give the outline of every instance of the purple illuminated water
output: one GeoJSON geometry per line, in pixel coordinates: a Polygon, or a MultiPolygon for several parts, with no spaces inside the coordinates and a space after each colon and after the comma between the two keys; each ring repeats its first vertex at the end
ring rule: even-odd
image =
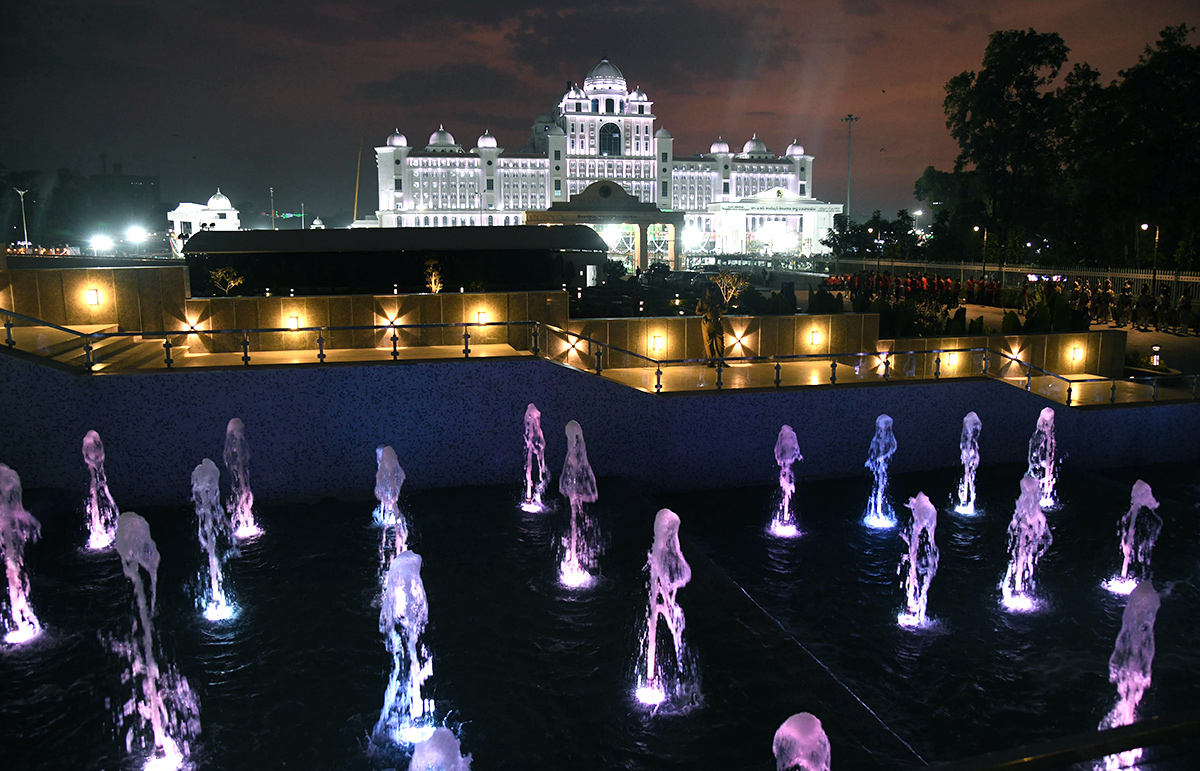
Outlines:
{"type": "Polygon", "coordinates": [[[1034,591],[1034,571],[1038,561],[1052,543],[1053,539],[1049,526],[1040,504],[1042,489],[1037,479],[1027,475],[1020,480],[1020,492],[1012,519],[1008,528],[1008,541],[1009,561],[1006,573],[1000,585],[1003,606],[1014,611],[1031,611],[1037,606],[1034,591]]]}
{"type": "Polygon", "coordinates": [[[41,632],[41,625],[29,602],[29,580],[24,568],[24,550],[27,542],[37,540],[40,535],[40,522],[24,509],[19,475],[6,465],[0,463],[0,552],[3,556],[8,590],[8,617],[3,620],[5,631],[4,641],[11,644],[25,643],[35,637],[41,632]]]}
{"type": "Polygon", "coordinates": [[[795,462],[803,459],[799,451],[797,437],[792,427],[783,424],[778,435],[774,451],[776,461],[779,467],[779,482],[781,494],[781,501],[769,527],[770,533],[782,537],[797,537],[800,532],[791,502],[796,489],[795,478],[792,467],[795,462]]]}
{"type": "Polygon", "coordinates": [[[192,495],[197,521],[199,543],[207,558],[207,571],[201,577],[201,592],[196,600],[205,617],[212,621],[228,619],[234,614],[234,609],[224,589],[224,577],[222,568],[231,535],[230,525],[220,502],[219,471],[214,462],[206,458],[191,472],[192,495]]]}
{"type": "Polygon", "coordinates": [[[805,712],[792,715],[780,725],[775,734],[773,744],[777,771],[831,771],[831,745],[824,731],[820,720],[810,713],[805,712]]]}
{"type": "MultiPolygon", "coordinates": [[[[1138,707],[1146,690],[1150,687],[1155,648],[1154,626],[1161,602],[1160,597],[1149,580],[1139,582],[1130,594],[1122,618],[1122,625],[1109,664],[1109,680],[1117,686],[1118,698],[1116,705],[1100,722],[1099,728],[1104,729],[1133,724],[1136,720],[1138,707]]],[[[1102,767],[1107,769],[1128,768],[1142,756],[1142,749],[1134,749],[1120,754],[1107,756],[1102,767]]]]}
{"type": "Polygon", "coordinates": [[[566,424],[567,450],[559,483],[559,490],[570,502],[570,518],[569,531],[563,540],[559,571],[560,583],[571,588],[580,588],[589,585],[593,580],[600,548],[593,523],[589,520],[582,504],[597,501],[596,479],[588,461],[586,447],[581,427],[576,421],[572,420],[566,424]]]}
{"type": "Polygon", "coordinates": [[[924,492],[920,492],[905,505],[911,510],[913,519],[911,527],[902,531],[901,536],[907,547],[901,558],[897,571],[902,577],[906,600],[905,611],[898,615],[898,623],[902,626],[924,626],[927,621],[928,592],[933,578],[938,569],[939,552],[936,542],[937,511],[924,492]]]}
{"type": "Polygon", "coordinates": [[[105,455],[103,444],[97,432],[89,430],[83,440],[82,451],[85,462],[89,470],[90,482],[89,495],[85,502],[85,508],[89,533],[88,548],[95,550],[108,548],[113,543],[119,512],[107,485],[104,465],[105,455]]]}
{"type": "Polygon", "coordinates": [[[1121,543],[1122,564],[1118,574],[1104,582],[1104,587],[1117,594],[1129,594],[1137,585],[1139,580],[1150,578],[1151,553],[1163,525],[1162,519],[1157,514],[1159,503],[1154,498],[1150,486],[1142,480],[1137,480],[1132,487],[1130,508],[1122,517],[1118,527],[1121,543]]]}
{"type": "Polygon", "coordinates": [[[381,560],[386,571],[387,555],[402,553],[407,547],[408,528],[405,516],[398,508],[398,498],[406,477],[391,446],[382,446],[376,449],[377,461],[377,472],[374,492],[379,503],[374,512],[375,522],[383,526],[381,546],[381,560]]]}
{"type": "Polygon", "coordinates": [[[684,613],[676,598],[677,592],[691,580],[691,569],[682,553],[679,538],[680,519],[674,512],[664,508],[657,513],[654,524],[654,538],[647,562],[649,576],[645,634],[642,639],[636,694],[637,699],[644,704],[655,706],[684,697],[693,698],[694,683],[689,681],[690,668],[685,651],[683,637],[686,625],[684,613]],[[670,648],[660,642],[660,621],[669,635],[670,648]]]}
{"type": "Polygon", "coordinates": [[[253,515],[253,507],[254,497],[250,486],[248,464],[250,455],[243,422],[240,418],[233,418],[228,423],[223,457],[225,466],[231,477],[231,493],[228,503],[228,509],[232,522],[233,535],[240,540],[254,539],[262,532],[253,515]]]}
{"type": "Polygon", "coordinates": [[[434,733],[433,717],[434,701],[422,697],[422,687],[433,673],[433,658],[421,639],[428,621],[429,607],[421,576],[422,558],[414,552],[405,550],[392,559],[385,578],[379,618],[379,629],[384,635],[385,646],[392,659],[392,667],[385,693],[383,707],[373,732],[374,742],[395,745],[411,745],[427,739],[434,733]]]}
{"type": "Polygon", "coordinates": [[[979,440],[982,424],[976,413],[972,411],[964,415],[960,444],[960,455],[963,468],[963,475],[958,486],[958,503],[955,508],[956,512],[969,516],[975,514],[976,489],[975,484],[976,472],[980,462],[979,440]]]}
{"type": "Polygon", "coordinates": [[[543,497],[549,481],[549,477],[545,459],[545,440],[540,423],[541,413],[534,404],[529,403],[524,414],[524,444],[525,448],[524,483],[524,492],[521,508],[528,512],[540,512],[545,510],[543,497]]]}
{"type": "Polygon", "coordinates": [[[155,631],[152,623],[157,597],[157,578],[160,556],[145,519],[131,511],[119,516],[115,542],[125,575],[132,583],[135,605],[130,640],[114,644],[114,648],[130,663],[123,680],[132,686],[131,697],[120,710],[121,723],[126,729],[126,750],[144,760],[144,768],[156,771],[181,768],[189,756],[191,742],[200,734],[199,701],[186,680],[170,665],[160,666],[155,656],[155,631]],[[150,579],[150,596],[148,601],[141,572],[146,571],[150,579]]]}
{"type": "Polygon", "coordinates": [[[1055,489],[1058,474],[1056,463],[1055,414],[1053,408],[1047,407],[1041,410],[1034,433],[1029,442],[1028,460],[1029,464],[1027,475],[1038,481],[1040,493],[1040,504],[1043,509],[1054,508],[1057,504],[1055,489]]]}
{"type": "Polygon", "coordinates": [[[873,472],[873,486],[863,522],[869,527],[883,529],[894,527],[896,522],[892,506],[887,496],[888,466],[891,458],[897,450],[897,444],[893,431],[893,422],[891,417],[882,413],[876,418],[875,432],[870,445],[868,458],[864,465],[873,472]]]}
{"type": "Polygon", "coordinates": [[[472,759],[470,754],[463,756],[460,751],[460,742],[448,728],[438,727],[429,738],[417,744],[414,748],[412,758],[408,767],[409,771],[469,771],[472,759]]]}

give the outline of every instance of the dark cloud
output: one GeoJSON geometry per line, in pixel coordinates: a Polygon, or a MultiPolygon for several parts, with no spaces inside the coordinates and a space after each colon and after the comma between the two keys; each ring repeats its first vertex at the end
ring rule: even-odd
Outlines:
{"type": "Polygon", "coordinates": [[[482,101],[526,101],[531,95],[527,84],[509,73],[484,64],[469,64],[453,63],[426,70],[407,70],[399,72],[390,79],[366,82],[356,87],[348,99],[405,106],[482,101]]]}

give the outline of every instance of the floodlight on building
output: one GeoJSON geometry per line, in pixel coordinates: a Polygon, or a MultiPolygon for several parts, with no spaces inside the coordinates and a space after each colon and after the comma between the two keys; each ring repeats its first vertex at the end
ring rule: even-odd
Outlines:
{"type": "Polygon", "coordinates": [[[651,343],[651,350],[656,353],[661,351],[663,347],[663,341],[661,335],[653,335],[651,343]]]}
{"type": "Polygon", "coordinates": [[[99,290],[95,288],[90,288],[86,290],[85,295],[86,304],[90,306],[98,306],[100,302],[99,294],[99,290]]]}
{"type": "Polygon", "coordinates": [[[947,353],[946,359],[948,367],[952,367],[956,366],[958,359],[958,354],[955,352],[947,353]]]}
{"type": "Polygon", "coordinates": [[[1071,349],[1071,357],[1072,361],[1078,361],[1082,359],[1082,347],[1076,346],[1071,349]]]}
{"type": "Polygon", "coordinates": [[[816,346],[820,345],[821,341],[821,334],[819,330],[813,329],[810,334],[810,343],[812,346],[816,346]]]}
{"type": "Polygon", "coordinates": [[[483,325],[488,323],[488,315],[487,311],[478,311],[476,315],[477,315],[477,324],[483,325]]]}
{"type": "Polygon", "coordinates": [[[300,319],[298,315],[291,315],[288,317],[287,328],[293,331],[297,331],[300,326],[300,319]]]}

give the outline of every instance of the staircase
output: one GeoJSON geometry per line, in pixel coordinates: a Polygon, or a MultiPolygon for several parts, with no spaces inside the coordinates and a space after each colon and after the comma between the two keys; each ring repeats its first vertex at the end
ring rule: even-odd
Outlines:
{"type": "MultiPolygon", "coordinates": [[[[129,335],[96,339],[92,343],[92,372],[107,370],[122,371],[165,368],[165,352],[162,339],[144,339],[140,336],[129,335]]],[[[84,338],[51,327],[39,326],[13,327],[12,334],[16,349],[42,355],[71,367],[86,368],[87,357],[84,348],[84,338]]],[[[78,332],[93,334],[119,332],[118,325],[80,325],[75,328],[78,332]]],[[[173,359],[187,354],[187,346],[172,346],[171,353],[173,359]]]]}

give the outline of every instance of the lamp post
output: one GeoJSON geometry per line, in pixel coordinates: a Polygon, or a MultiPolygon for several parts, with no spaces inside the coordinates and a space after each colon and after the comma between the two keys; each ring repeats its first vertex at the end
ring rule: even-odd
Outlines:
{"type": "Polygon", "coordinates": [[[30,245],[28,235],[24,201],[24,196],[29,190],[20,190],[14,187],[12,189],[19,195],[21,204],[22,220],[24,239],[23,243],[26,254],[30,250],[30,245]]]}
{"type": "Polygon", "coordinates": [[[273,194],[274,193],[273,186],[269,188],[270,193],[271,213],[271,226],[272,230],[275,230],[275,210],[273,194]]]}
{"type": "MultiPolygon", "coordinates": [[[[982,227],[983,239],[981,257],[981,279],[985,278],[986,270],[986,255],[987,233],[986,225],[982,227]]],[[[977,225],[972,229],[978,233],[982,228],[977,225]]]]}
{"type": "MultiPolygon", "coordinates": [[[[1158,293],[1156,277],[1157,273],[1157,256],[1159,237],[1159,225],[1154,224],[1155,234],[1153,251],[1152,274],[1152,279],[1151,283],[1153,292],[1158,293]]],[[[1150,225],[1144,222],[1141,226],[1141,231],[1148,231],[1150,225]]]]}

